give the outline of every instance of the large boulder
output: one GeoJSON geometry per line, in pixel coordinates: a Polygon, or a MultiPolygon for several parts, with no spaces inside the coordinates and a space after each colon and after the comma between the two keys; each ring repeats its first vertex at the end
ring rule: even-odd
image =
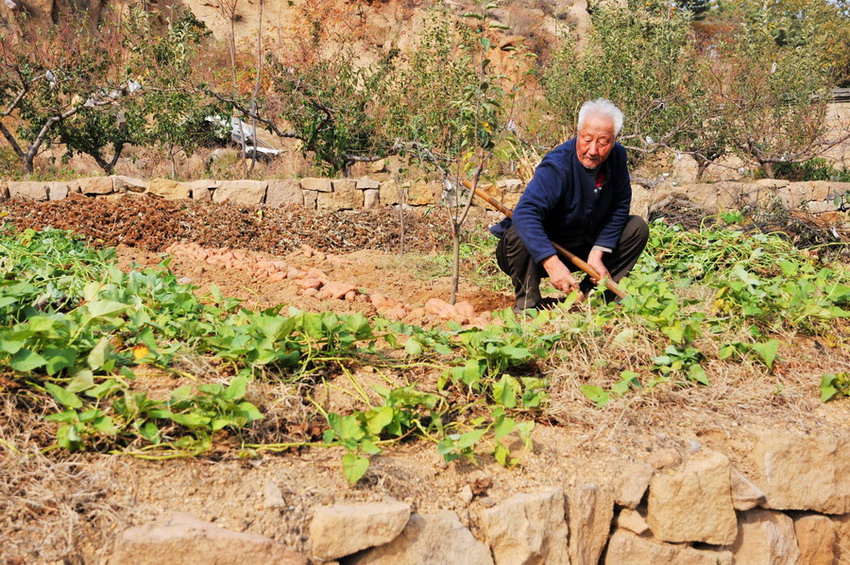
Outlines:
{"type": "Polygon", "coordinates": [[[813,514],[800,517],[793,521],[798,546],[801,554],[801,563],[807,565],[832,565],[838,561],[838,533],[834,523],[830,518],[822,515],[813,514]]]}
{"type": "Polygon", "coordinates": [[[730,481],[730,464],[726,456],[714,451],[705,451],[694,454],[681,466],[657,472],[651,480],[647,509],[647,522],[656,538],[670,542],[702,542],[717,545],[731,544],[736,539],[737,523],[732,501],[730,481]]]}
{"type": "Polygon", "coordinates": [[[112,177],[89,177],[78,179],[74,182],[77,186],[75,192],[81,192],[82,194],[94,196],[110,194],[115,192],[114,184],[112,177]]]}
{"type": "Polygon", "coordinates": [[[168,179],[152,179],[148,184],[148,193],[170,200],[188,198],[191,194],[188,186],[182,183],[168,179]]]}
{"type": "Polygon", "coordinates": [[[630,532],[618,530],[610,537],[604,565],[732,565],[733,561],[732,553],[726,551],[699,550],[683,545],[666,544],[640,537],[630,532]]]}
{"type": "Polygon", "coordinates": [[[7,186],[10,198],[15,198],[36,201],[46,201],[49,197],[48,188],[46,184],[42,182],[16,182],[8,182],[7,186]]]}
{"type": "Polygon", "coordinates": [[[850,512],[850,440],[844,436],[824,435],[815,437],[802,434],[775,430],[761,430],[754,433],[754,445],[749,454],[757,475],[755,481],[764,492],[767,500],[761,506],[779,510],[809,510],[830,514],[845,514],[850,512]]]}
{"type": "Polygon", "coordinates": [[[213,194],[213,202],[228,202],[236,204],[249,205],[261,205],[265,200],[267,185],[266,181],[236,180],[232,181],[222,181],[220,185],[213,194]]]}
{"type": "Polygon", "coordinates": [[[67,197],[70,192],[70,188],[68,183],[64,181],[54,181],[45,183],[47,187],[48,191],[49,200],[61,200],[67,197]]]}
{"type": "Polygon", "coordinates": [[[569,551],[572,565],[596,565],[609,536],[614,510],[614,497],[608,488],[600,487],[593,483],[579,485],[568,491],[568,508],[570,535],[569,551]]]}
{"type": "Polygon", "coordinates": [[[320,560],[327,561],[350,555],[364,549],[385,544],[396,538],[404,529],[410,517],[410,506],[401,502],[343,504],[316,508],[310,526],[310,536],[313,556],[320,560]]]}
{"type": "Polygon", "coordinates": [[[278,207],[288,205],[298,205],[300,206],[304,204],[304,196],[301,188],[301,184],[298,180],[292,179],[274,179],[268,181],[265,204],[269,207],[278,207]]]}
{"type": "Polygon", "coordinates": [[[735,510],[740,511],[749,510],[764,503],[766,499],[765,493],[742,473],[733,467],[731,470],[731,487],[733,506],[735,510]]]}
{"type": "Polygon", "coordinates": [[[362,209],[364,202],[364,193],[356,188],[356,181],[349,179],[335,180],[332,182],[333,192],[318,192],[317,197],[317,208],[337,211],[349,209],[362,209]]]}
{"type": "Polygon", "coordinates": [[[793,520],[788,516],[780,512],[760,509],[754,509],[744,513],[740,521],[738,534],[734,544],[731,549],[735,557],[735,563],[751,565],[795,565],[800,563],[800,551],[797,544],[793,520]]]}
{"type": "Polygon", "coordinates": [[[651,480],[655,471],[652,465],[646,462],[633,462],[623,465],[621,470],[614,483],[614,499],[617,505],[632,509],[636,508],[642,500],[649,486],[651,480]]]}
{"type": "Polygon", "coordinates": [[[300,182],[302,189],[317,192],[332,192],[333,190],[331,179],[325,178],[302,178],[300,182]]]}
{"type": "Polygon", "coordinates": [[[132,177],[120,175],[112,175],[113,189],[117,192],[145,192],[147,188],[147,183],[143,180],[132,177]]]}
{"type": "Polygon", "coordinates": [[[179,513],[171,516],[160,522],[131,528],[120,534],[115,542],[112,554],[107,562],[111,565],[122,565],[130,563],[137,565],[160,565],[164,563],[171,565],[225,565],[232,564],[307,565],[307,559],[267,537],[228,530],[211,523],[201,521],[189,514],[179,513]]]}
{"type": "Polygon", "coordinates": [[[539,563],[568,565],[570,561],[568,549],[568,527],[565,517],[564,495],[562,489],[548,489],[540,492],[516,495],[490,508],[483,510],[480,515],[480,524],[488,543],[491,547],[496,565],[520,565],[530,563],[539,563]]]}
{"type": "Polygon", "coordinates": [[[440,565],[452,563],[467,565],[493,565],[493,560],[486,545],[476,540],[453,512],[445,511],[430,515],[413,514],[403,532],[390,543],[365,551],[349,560],[351,565],[440,565]]]}

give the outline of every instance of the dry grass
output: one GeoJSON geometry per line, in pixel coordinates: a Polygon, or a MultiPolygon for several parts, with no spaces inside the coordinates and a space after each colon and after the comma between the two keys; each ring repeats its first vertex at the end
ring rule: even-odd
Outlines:
{"type": "Polygon", "coordinates": [[[112,482],[112,468],[120,463],[116,458],[58,457],[44,455],[39,446],[46,444],[41,437],[45,426],[40,414],[21,409],[18,399],[5,393],[0,396],[0,409],[3,414],[3,423],[0,427],[0,540],[0,563],[28,563],[61,561],[65,563],[83,563],[86,555],[102,554],[118,527],[126,522],[132,511],[132,506],[120,504],[120,486],[112,482]]]}

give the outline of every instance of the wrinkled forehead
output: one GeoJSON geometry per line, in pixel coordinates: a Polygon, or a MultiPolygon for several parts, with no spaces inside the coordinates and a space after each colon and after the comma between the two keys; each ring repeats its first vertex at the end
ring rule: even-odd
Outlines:
{"type": "Polygon", "coordinates": [[[588,114],[585,118],[579,133],[582,134],[589,134],[600,135],[607,134],[612,137],[614,136],[615,126],[614,120],[612,117],[596,112],[588,114]]]}

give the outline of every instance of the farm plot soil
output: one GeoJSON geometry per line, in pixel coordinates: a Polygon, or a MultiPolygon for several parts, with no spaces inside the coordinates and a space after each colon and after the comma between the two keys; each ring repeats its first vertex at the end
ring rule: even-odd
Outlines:
{"type": "MultiPolygon", "coordinates": [[[[123,529],[157,519],[170,512],[184,511],[227,528],[269,536],[308,554],[307,531],[312,508],[316,505],[390,497],[408,501],[420,512],[453,509],[474,531],[475,513],[513,494],[551,485],[566,487],[585,481],[603,481],[616,476],[628,461],[658,463],[702,446],[723,452],[737,465],[744,465],[749,430],[768,427],[807,432],[846,434],[850,429],[850,402],[843,400],[821,404],[818,390],[821,374],[850,369],[850,353],[811,337],[784,341],[774,373],[752,363],[706,367],[712,387],[659,387],[612,400],[602,411],[593,407],[578,389],[583,383],[606,384],[606,350],[539,366],[551,380],[551,402],[533,433],[533,448],[514,469],[505,469],[483,454],[477,462],[443,463],[432,444],[423,441],[405,442],[374,458],[365,478],[354,487],[345,482],[340,466],[341,450],[304,449],[242,457],[235,442],[225,441],[210,454],[192,459],[145,461],[117,455],[40,453],[32,445],[51,431],[38,415],[40,407],[4,398],[0,441],[0,561],[97,563],[108,557],[112,541],[123,529]]],[[[117,245],[121,265],[156,266],[164,249],[174,242],[196,242],[206,250],[225,247],[273,257],[299,270],[319,269],[334,281],[346,281],[366,294],[382,293],[415,310],[430,299],[448,297],[447,278],[423,279],[416,262],[397,256],[394,219],[387,212],[358,216],[351,222],[291,211],[270,212],[263,220],[279,229],[260,236],[255,209],[188,205],[154,201],[137,207],[138,199],[111,202],[69,201],[64,207],[54,204],[5,204],[6,219],[22,228],[52,225],[73,229],[107,245],[117,245]],[[121,228],[140,213],[144,221],[129,239],[121,228]],[[357,244],[336,243],[329,233],[336,229],[353,237],[357,244]]],[[[225,293],[244,299],[251,308],[292,303],[305,310],[374,313],[374,304],[308,295],[290,279],[275,281],[250,277],[247,272],[176,253],[170,267],[177,276],[189,278],[203,293],[214,283],[225,293]]],[[[263,411],[302,413],[305,409],[284,389],[268,385],[254,392],[263,411]]],[[[507,306],[511,296],[464,284],[460,299],[469,301],[478,312],[507,306]]],[[[407,231],[420,239],[420,252],[432,248],[440,229],[412,216],[407,231]]],[[[441,324],[444,320],[422,308],[421,323],[441,324]]],[[[424,380],[436,377],[425,372],[409,377],[424,380]]]]}

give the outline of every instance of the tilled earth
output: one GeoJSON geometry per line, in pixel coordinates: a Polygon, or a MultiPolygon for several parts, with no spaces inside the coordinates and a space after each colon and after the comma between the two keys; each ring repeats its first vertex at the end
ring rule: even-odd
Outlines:
{"type": "MultiPolygon", "coordinates": [[[[91,198],[72,194],[66,199],[41,203],[19,200],[8,200],[0,206],[3,221],[22,229],[30,228],[39,229],[47,226],[74,231],[97,245],[110,246],[124,245],[158,253],[174,242],[191,241],[206,247],[229,247],[282,255],[306,245],[321,251],[344,253],[367,248],[390,252],[400,251],[402,220],[398,211],[388,208],[366,211],[322,212],[299,207],[283,208],[266,208],[214,203],[202,203],[186,200],[166,200],[150,195],[116,198],[91,198]]],[[[404,212],[403,217],[404,251],[431,251],[447,233],[444,223],[432,215],[428,221],[416,214],[404,212]]]]}

